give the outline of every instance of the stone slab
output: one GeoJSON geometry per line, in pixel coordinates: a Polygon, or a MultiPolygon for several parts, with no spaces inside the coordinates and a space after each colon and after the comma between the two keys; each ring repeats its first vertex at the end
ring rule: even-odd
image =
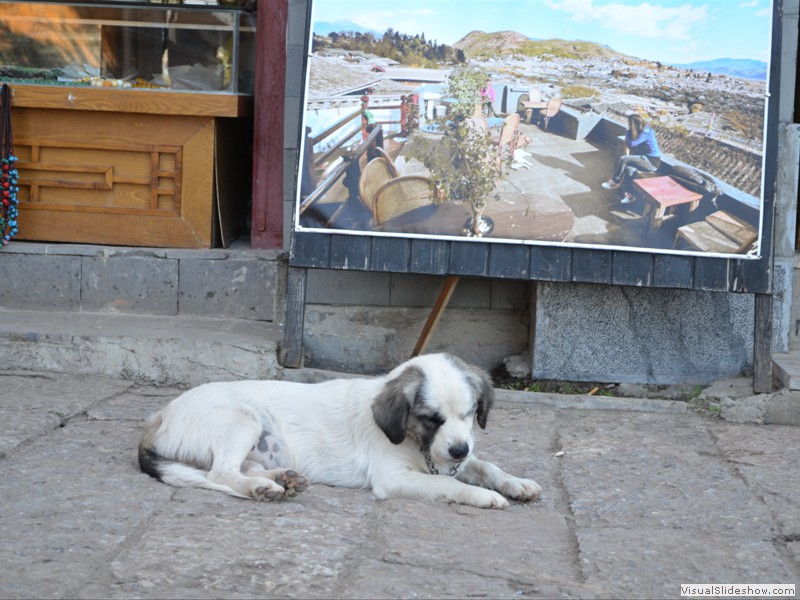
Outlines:
{"type": "Polygon", "coordinates": [[[476,453],[510,472],[537,480],[544,487],[541,500],[528,504],[513,503],[504,512],[404,499],[377,501],[370,492],[314,485],[294,501],[261,504],[205,490],[171,488],[139,472],[136,455],[142,420],[181,391],[174,386],[141,385],[125,380],[0,370],[5,393],[0,398],[0,440],[17,439],[0,456],[0,596],[6,598],[262,598],[580,598],[679,597],[681,583],[796,583],[800,576],[798,489],[792,476],[800,460],[796,427],[728,423],[692,413],[556,408],[554,404],[499,401],[490,413],[487,429],[476,431],[476,453]]]}
{"type": "Polygon", "coordinates": [[[239,319],[219,319],[89,313],[45,313],[37,311],[0,311],[0,360],[7,368],[45,371],[121,378],[164,385],[192,386],[215,380],[274,378],[278,376],[277,347],[281,329],[272,323],[239,319]]]}
{"type": "Polygon", "coordinates": [[[86,311],[101,312],[144,314],[173,316],[178,314],[178,299],[179,261],[153,257],[124,255],[120,256],[83,257],[81,261],[81,308],[86,311]]]}

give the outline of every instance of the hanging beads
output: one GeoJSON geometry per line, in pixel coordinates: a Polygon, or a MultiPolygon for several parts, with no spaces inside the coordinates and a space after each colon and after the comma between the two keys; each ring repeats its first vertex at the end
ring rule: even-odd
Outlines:
{"type": "Polygon", "coordinates": [[[0,127],[0,166],[0,246],[4,245],[18,234],[18,171],[15,165],[18,159],[13,150],[11,126],[11,96],[10,89],[7,84],[3,84],[0,99],[0,109],[2,116],[0,127]]]}
{"type": "Polygon", "coordinates": [[[9,155],[2,158],[2,172],[0,175],[0,195],[2,198],[0,205],[0,240],[0,246],[5,244],[18,234],[18,171],[15,164],[18,159],[11,148],[9,155]]]}

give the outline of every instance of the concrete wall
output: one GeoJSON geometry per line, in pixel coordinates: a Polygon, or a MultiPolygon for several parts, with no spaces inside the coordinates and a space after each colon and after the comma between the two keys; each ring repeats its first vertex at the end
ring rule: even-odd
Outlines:
{"type": "Polygon", "coordinates": [[[800,116],[794,114],[796,87],[798,39],[798,25],[800,21],[800,0],[782,0],[783,19],[781,61],[781,84],[779,108],[779,144],[774,264],[775,301],[773,327],[776,339],[775,351],[800,350],[800,272],[795,254],[797,209],[800,168],[800,116]]]}
{"type": "Polygon", "coordinates": [[[547,283],[538,285],[538,290],[533,362],[533,373],[536,378],[661,384],[684,383],[708,384],[717,379],[738,375],[752,364],[754,304],[752,295],[616,286],[547,283]]]}

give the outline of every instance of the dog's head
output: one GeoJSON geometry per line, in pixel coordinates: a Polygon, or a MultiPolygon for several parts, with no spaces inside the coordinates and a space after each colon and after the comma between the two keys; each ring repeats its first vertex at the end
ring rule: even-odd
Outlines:
{"type": "Polygon", "coordinates": [[[474,446],[472,431],[474,422],[485,429],[489,411],[494,401],[494,391],[488,373],[449,354],[432,354],[415,358],[399,366],[387,376],[387,381],[373,403],[373,415],[376,422],[392,443],[398,444],[411,437],[430,458],[434,465],[457,465],[469,456],[474,446]]]}

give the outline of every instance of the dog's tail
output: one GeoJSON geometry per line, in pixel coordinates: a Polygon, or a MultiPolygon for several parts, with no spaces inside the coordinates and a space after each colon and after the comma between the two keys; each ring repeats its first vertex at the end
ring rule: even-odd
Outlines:
{"type": "Polygon", "coordinates": [[[158,453],[153,436],[161,423],[161,417],[157,416],[153,421],[148,424],[139,446],[138,458],[140,467],[143,472],[162,482],[175,487],[193,487],[219,491],[237,497],[246,498],[231,488],[211,481],[207,478],[208,472],[198,468],[166,458],[158,453]]]}

